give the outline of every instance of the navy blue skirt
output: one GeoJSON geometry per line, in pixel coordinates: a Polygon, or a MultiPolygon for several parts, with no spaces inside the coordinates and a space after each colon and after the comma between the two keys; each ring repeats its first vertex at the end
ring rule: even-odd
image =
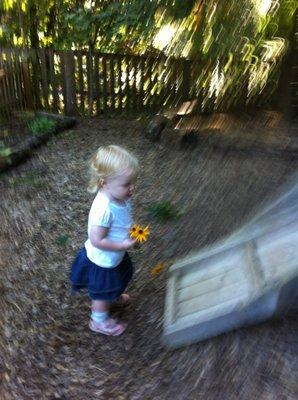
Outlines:
{"type": "Polygon", "coordinates": [[[133,266],[128,253],[125,253],[124,257],[120,264],[113,268],[105,268],[97,265],[88,259],[85,247],[83,247],[78,254],[71,268],[70,278],[72,285],[72,290],[77,291],[83,289],[87,289],[92,300],[114,301],[118,299],[120,295],[124,292],[133,274],[133,266]]]}

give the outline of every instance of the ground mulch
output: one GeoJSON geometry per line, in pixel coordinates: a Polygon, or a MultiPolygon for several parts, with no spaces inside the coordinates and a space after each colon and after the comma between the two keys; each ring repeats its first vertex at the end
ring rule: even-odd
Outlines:
{"type": "Polygon", "coordinates": [[[293,400],[298,398],[298,335],[298,316],[290,315],[279,321],[269,321],[254,327],[245,328],[176,350],[165,349],[161,343],[166,277],[166,271],[153,278],[149,272],[157,262],[164,261],[169,265],[175,259],[210,244],[241,226],[265,203],[278,193],[281,186],[298,167],[298,159],[276,156],[262,152],[250,154],[228,150],[216,150],[202,143],[191,148],[181,148],[174,131],[167,129],[159,143],[154,144],[144,138],[145,122],[140,120],[92,118],[79,120],[76,127],[51,138],[47,144],[34,151],[34,155],[23,164],[1,175],[0,184],[0,269],[1,273],[0,322],[0,369],[1,375],[0,398],[5,400],[18,399],[76,400],[95,399],[213,400],[223,399],[293,400]],[[142,166],[134,197],[134,214],[136,222],[151,225],[150,241],[131,254],[136,270],[131,292],[136,298],[134,305],[113,312],[128,322],[127,330],[121,337],[113,338],[93,333],[88,328],[89,302],[86,294],[71,295],[68,278],[71,262],[86,238],[87,219],[92,197],[87,191],[87,160],[98,146],[113,143],[122,145],[137,155],[142,166]],[[168,200],[178,209],[185,210],[180,219],[161,223],[149,216],[146,210],[153,202],[168,200]]]}

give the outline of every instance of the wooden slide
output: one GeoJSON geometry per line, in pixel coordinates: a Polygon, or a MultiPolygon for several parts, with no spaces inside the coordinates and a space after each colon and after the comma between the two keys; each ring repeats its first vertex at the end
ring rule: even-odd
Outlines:
{"type": "Polygon", "coordinates": [[[289,308],[298,307],[298,176],[295,176],[287,186],[282,190],[280,195],[260,213],[241,229],[222,241],[214,245],[180,260],[171,266],[168,278],[166,294],[164,322],[163,343],[169,347],[177,347],[206,339],[242,326],[255,324],[271,318],[283,315],[289,308]]]}

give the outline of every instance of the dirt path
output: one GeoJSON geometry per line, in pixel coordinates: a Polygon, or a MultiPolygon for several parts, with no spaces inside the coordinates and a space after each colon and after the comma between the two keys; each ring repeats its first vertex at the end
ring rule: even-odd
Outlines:
{"type": "Polygon", "coordinates": [[[200,343],[173,351],[165,350],[160,343],[166,278],[165,272],[155,278],[150,277],[150,269],[159,261],[168,261],[213,242],[236,228],[248,219],[262,203],[272,197],[290,174],[298,168],[298,160],[291,161],[263,154],[247,155],[229,151],[224,154],[202,145],[193,150],[181,150],[175,137],[167,130],[160,144],[154,146],[143,138],[143,122],[117,119],[85,119],[74,130],[63,133],[35,152],[35,156],[22,165],[1,176],[0,185],[1,207],[0,211],[1,333],[0,351],[2,382],[0,389],[0,399],[44,399],[85,400],[90,398],[101,399],[208,400],[229,399],[296,399],[298,395],[297,341],[298,321],[296,316],[276,322],[270,322],[248,329],[243,329],[200,343]],[[85,294],[70,296],[68,274],[73,257],[85,239],[87,218],[92,198],[86,190],[86,161],[98,145],[115,143],[126,147],[138,156],[143,167],[135,189],[135,217],[138,222],[152,224],[150,242],[132,255],[136,268],[135,279],[130,289],[136,297],[136,304],[126,311],[116,311],[130,323],[126,333],[121,338],[108,338],[88,331],[89,300],[85,294]],[[154,201],[169,199],[178,207],[185,207],[186,211],[179,221],[162,224],[150,220],[145,210],[154,201]]]}

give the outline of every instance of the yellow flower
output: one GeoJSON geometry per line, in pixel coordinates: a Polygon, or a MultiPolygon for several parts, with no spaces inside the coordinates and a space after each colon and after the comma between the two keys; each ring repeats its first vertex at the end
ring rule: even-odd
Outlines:
{"type": "Polygon", "coordinates": [[[131,227],[130,232],[130,237],[132,238],[136,238],[138,232],[140,228],[140,226],[135,224],[131,227]]]}
{"type": "Polygon", "coordinates": [[[150,274],[154,277],[157,276],[165,269],[166,265],[164,262],[158,262],[151,270],[150,274]]]}
{"type": "Polygon", "coordinates": [[[136,239],[137,242],[141,243],[147,241],[150,232],[149,227],[150,226],[146,226],[145,229],[138,225],[133,225],[131,229],[130,230],[130,236],[135,239],[136,239]]]}

